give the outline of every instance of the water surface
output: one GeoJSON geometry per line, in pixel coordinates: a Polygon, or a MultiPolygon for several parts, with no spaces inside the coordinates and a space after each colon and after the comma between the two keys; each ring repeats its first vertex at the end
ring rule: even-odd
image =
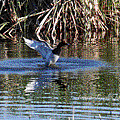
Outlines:
{"type": "Polygon", "coordinates": [[[86,45],[79,45],[80,53],[78,52],[73,54],[74,49],[72,48],[68,48],[73,50],[67,51],[65,47],[58,62],[56,63],[59,67],[59,69],[45,68],[47,69],[38,69],[41,68],[37,65],[43,65],[44,62],[40,55],[35,51],[30,49],[25,45],[20,43],[11,43],[5,42],[0,44],[0,54],[1,58],[0,65],[0,119],[7,120],[12,120],[16,119],[21,120],[55,120],[71,120],[73,119],[78,120],[82,119],[83,120],[120,120],[120,82],[119,50],[119,45],[115,43],[111,44],[109,43],[107,47],[103,45],[102,48],[100,45],[93,49],[93,52],[90,52],[86,45]],[[73,56],[78,53],[78,57],[73,56]],[[66,52],[68,54],[66,57],[66,52]]]}

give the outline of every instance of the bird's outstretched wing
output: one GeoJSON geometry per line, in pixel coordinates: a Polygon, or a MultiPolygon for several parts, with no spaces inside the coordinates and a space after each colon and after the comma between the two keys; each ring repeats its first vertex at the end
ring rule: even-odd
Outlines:
{"type": "Polygon", "coordinates": [[[27,45],[31,48],[34,49],[40,53],[45,60],[47,56],[47,54],[52,52],[52,48],[48,45],[48,43],[40,41],[40,42],[33,40],[28,39],[24,37],[23,37],[26,44],[27,45]]]}

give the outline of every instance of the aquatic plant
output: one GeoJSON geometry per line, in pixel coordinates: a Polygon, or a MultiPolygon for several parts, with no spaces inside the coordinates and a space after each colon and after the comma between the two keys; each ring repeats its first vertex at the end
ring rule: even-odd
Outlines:
{"type": "Polygon", "coordinates": [[[19,37],[22,35],[29,37],[31,32],[36,33],[38,39],[51,40],[48,42],[56,43],[56,40],[65,39],[72,43],[73,42],[78,41],[79,38],[80,40],[80,35],[84,33],[86,33],[90,36],[92,31],[95,32],[104,31],[104,32],[115,29],[114,30],[118,38],[119,32],[119,21],[120,17],[119,0],[101,0],[103,1],[97,0],[33,0],[35,1],[27,0],[2,0],[4,1],[0,1],[2,4],[0,7],[0,20],[1,18],[0,31],[1,31],[0,36],[4,39],[8,38],[11,39],[16,39],[14,38],[19,37]],[[33,31],[29,30],[33,29],[33,31]]]}

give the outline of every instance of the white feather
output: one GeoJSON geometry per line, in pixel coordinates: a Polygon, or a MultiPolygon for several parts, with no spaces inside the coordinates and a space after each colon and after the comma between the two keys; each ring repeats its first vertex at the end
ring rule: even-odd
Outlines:
{"type": "Polygon", "coordinates": [[[31,48],[36,50],[41,54],[44,59],[46,59],[48,53],[49,54],[51,51],[52,53],[52,48],[49,47],[47,43],[43,42],[39,42],[34,40],[27,39],[23,37],[25,41],[26,44],[31,48]]]}

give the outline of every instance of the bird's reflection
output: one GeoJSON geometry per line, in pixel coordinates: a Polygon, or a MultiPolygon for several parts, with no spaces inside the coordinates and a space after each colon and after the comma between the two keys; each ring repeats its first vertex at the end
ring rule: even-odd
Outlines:
{"type": "Polygon", "coordinates": [[[59,88],[59,90],[65,90],[66,87],[67,89],[67,83],[63,82],[63,79],[66,79],[61,77],[61,72],[59,71],[60,72],[56,72],[49,74],[42,74],[38,73],[33,77],[29,79],[29,82],[26,86],[24,91],[27,93],[34,92],[45,88],[46,86],[46,88],[49,87],[50,83],[54,82],[59,88]]]}

